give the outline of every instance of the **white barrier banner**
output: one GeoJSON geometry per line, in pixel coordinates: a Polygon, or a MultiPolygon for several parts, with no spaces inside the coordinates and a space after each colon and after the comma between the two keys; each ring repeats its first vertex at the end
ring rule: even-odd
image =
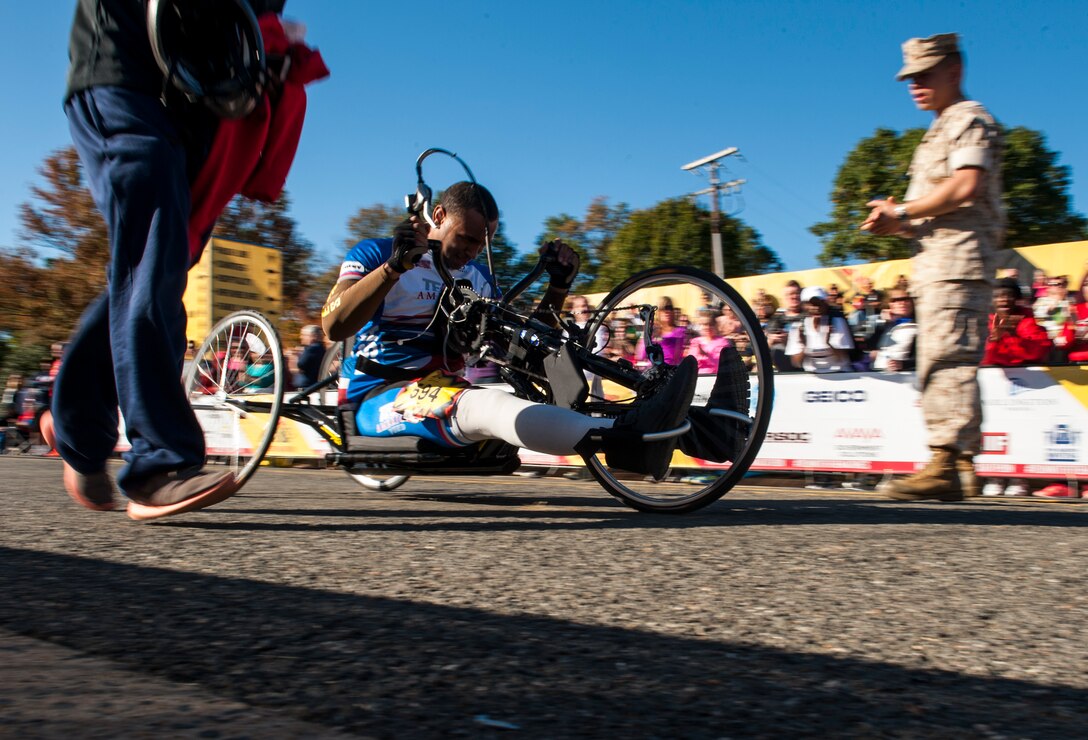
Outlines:
{"type": "Polygon", "coordinates": [[[1088,478],[1088,438],[1084,435],[1088,427],[1088,366],[1065,366],[1049,368],[991,368],[980,371],[984,412],[983,433],[983,448],[975,463],[980,473],[1007,474],[1028,477],[1088,478]]]}
{"type": "MultiPolygon", "coordinates": [[[[913,373],[848,373],[819,375],[799,373],[775,375],[776,398],[766,438],[752,469],[759,470],[910,473],[922,467],[930,457],[913,373]]],[[[1088,478],[1088,365],[1050,368],[984,368],[979,371],[984,413],[983,448],[975,461],[979,474],[1007,477],[1052,478],[1088,478]]],[[[330,448],[314,429],[282,417],[269,456],[323,458],[330,448]]],[[[209,454],[228,454],[237,437],[230,414],[202,418],[207,427],[213,417],[223,428],[210,436],[209,454]]],[[[581,466],[581,458],[552,456],[521,450],[523,463],[538,466],[581,466]]],[[[704,404],[714,378],[701,377],[694,403],[704,404]]],[[[690,468],[696,463],[677,452],[673,465],[690,468]]]]}
{"type": "Polygon", "coordinates": [[[766,437],[753,469],[873,471],[914,469],[910,461],[925,461],[928,456],[917,393],[913,388],[914,374],[843,373],[822,375],[806,374],[784,374],[775,377],[775,403],[766,437]]]}
{"type": "MultiPolygon", "coordinates": [[[[930,456],[913,373],[881,374],[877,373],[818,375],[777,375],[776,398],[767,436],[753,469],[853,471],[910,473],[923,466],[930,456]]],[[[982,368],[979,373],[984,412],[982,449],[975,463],[980,474],[1032,477],[1088,477],[1088,445],[1083,431],[1088,430],[1088,370],[1073,366],[1050,368],[982,368]]]]}

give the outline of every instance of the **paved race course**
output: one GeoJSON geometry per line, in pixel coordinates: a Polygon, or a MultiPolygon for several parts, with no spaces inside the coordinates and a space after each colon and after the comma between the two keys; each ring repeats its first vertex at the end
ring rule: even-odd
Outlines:
{"type": "Polygon", "coordinates": [[[759,737],[814,736],[1083,738],[1088,714],[1088,505],[990,500],[958,504],[904,504],[862,495],[747,488],[698,513],[674,518],[635,513],[612,501],[593,482],[520,478],[414,479],[396,493],[366,493],[338,471],[262,469],[239,496],[209,510],[149,524],[79,509],[63,494],[57,460],[0,457],[0,493],[4,507],[0,544],[0,735],[27,737],[759,737]]]}

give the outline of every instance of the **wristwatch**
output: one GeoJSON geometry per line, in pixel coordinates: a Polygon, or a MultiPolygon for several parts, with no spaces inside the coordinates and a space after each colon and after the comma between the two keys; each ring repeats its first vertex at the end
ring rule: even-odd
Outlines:
{"type": "Polygon", "coordinates": [[[900,223],[906,226],[910,224],[911,219],[909,215],[905,204],[902,204],[895,206],[894,211],[895,216],[900,223]]]}

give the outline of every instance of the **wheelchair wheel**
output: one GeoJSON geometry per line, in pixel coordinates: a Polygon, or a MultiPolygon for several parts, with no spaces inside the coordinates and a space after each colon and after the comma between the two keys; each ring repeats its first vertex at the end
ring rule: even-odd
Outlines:
{"type": "MultiPolygon", "coordinates": [[[[741,480],[757,456],[769,423],[773,399],[773,364],[765,336],[751,308],[734,289],[711,273],[685,266],[665,266],[636,274],[617,287],[601,301],[587,331],[590,337],[603,325],[610,336],[620,323],[616,319],[630,319],[642,305],[656,305],[667,295],[675,309],[686,314],[694,325],[701,316],[711,317],[716,312],[727,317],[716,323],[729,332],[730,342],[739,353],[748,371],[739,373],[730,396],[733,408],[720,408],[699,412],[715,420],[712,430],[716,438],[736,440],[731,461],[715,462],[705,445],[687,445],[689,454],[677,447],[669,474],[661,481],[608,466],[603,452],[585,459],[590,472],[609,493],[639,511],[666,513],[686,513],[715,502],[741,480]],[[718,425],[728,432],[717,435],[718,425]]],[[[618,417],[626,410],[624,405],[635,401],[635,392],[613,383],[605,383],[606,404],[589,404],[590,411],[596,406],[609,416],[618,417]]],[[[692,414],[707,403],[716,380],[713,368],[701,369],[692,414]]]]}
{"type": "MultiPolygon", "coordinates": [[[[379,476],[346,470],[347,475],[354,481],[365,489],[372,491],[391,491],[398,488],[408,480],[410,476],[403,475],[379,476]]],[[[338,342],[330,346],[323,359],[319,374],[319,378],[326,378],[334,374],[339,374],[340,366],[347,349],[346,342],[338,342]]]]}
{"type": "Polygon", "coordinates": [[[184,386],[205,436],[206,452],[209,461],[218,461],[227,465],[239,486],[245,483],[258,467],[273,441],[279,416],[285,382],[285,366],[278,334],[267,319],[254,311],[240,311],[229,315],[217,323],[188,366],[183,379],[184,386]]]}
{"type": "Polygon", "coordinates": [[[368,474],[358,473],[352,470],[346,470],[347,473],[350,478],[361,486],[371,491],[391,491],[396,489],[403,485],[411,477],[407,475],[394,475],[383,477],[368,474]]]}
{"type": "Polygon", "coordinates": [[[333,344],[327,349],[319,369],[318,378],[323,379],[335,374],[338,375],[340,371],[340,367],[345,353],[345,342],[341,341],[333,344]]]}

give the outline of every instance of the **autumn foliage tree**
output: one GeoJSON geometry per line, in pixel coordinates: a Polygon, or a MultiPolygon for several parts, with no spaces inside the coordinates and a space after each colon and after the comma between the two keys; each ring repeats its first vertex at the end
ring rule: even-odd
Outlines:
{"type": "Polygon", "coordinates": [[[37,353],[47,358],[50,343],[66,340],[85,308],[105,288],[109,249],[105,225],[85,184],[81,165],[73,146],[51,153],[38,170],[43,182],[31,187],[32,200],[20,205],[21,236],[27,243],[22,249],[0,253],[0,283],[6,287],[0,300],[0,327],[12,356],[31,358],[37,353]]]}
{"type": "Polygon", "coordinates": [[[632,209],[625,203],[611,204],[606,196],[599,196],[590,201],[582,218],[564,213],[549,217],[544,221],[543,230],[537,241],[539,245],[554,239],[561,239],[578,251],[581,258],[580,276],[574,286],[574,290],[594,283],[601,265],[606,259],[608,249],[619,229],[628,222],[632,209]]]}
{"type": "MultiPolygon", "coordinates": [[[[650,208],[633,212],[625,224],[617,230],[608,247],[593,286],[593,290],[607,290],[636,272],[666,264],[689,265],[709,271],[712,267],[711,244],[711,216],[708,210],[684,198],[665,200],[650,208]]],[[[782,263],[776,254],[762,243],[759,233],[738,219],[726,216],[721,218],[721,231],[726,277],[742,276],[774,272],[782,269],[782,263]]]]}
{"type": "MultiPolygon", "coordinates": [[[[39,170],[42,182],[31,187],[31,199],[20,206],[21,236],[25,243],[22,249],[0,253],[0,280],[6,288],[0,296],[0,333],[11,356],[31,356],[36,346],[46,358],[50,343],[67,340],[87,305],[106,288],[110,250],[106,226],[86,185],[83,169],[74,147],[65,147],[47,156],[39,170]]],[[[312,246],[298,235],[294,222],[287,214],[289,199],[286,193],[274,204],[264,204],[239,197],[233,200],[217,223],[214,234],[228,238],[274,247],[283,251],[285,304],[293,306],[310,281],[312,246]]]]}
{"type": "Polygon", "coordinates": [[[348,235],[344,242],[344,246],[349,249],[360,241],[365,239],[382,238],[391,236],[394,228],[408,216],[403,206],[390,205],[378,203],[361,207],[348,219],[347,226],[348,235]]]}

